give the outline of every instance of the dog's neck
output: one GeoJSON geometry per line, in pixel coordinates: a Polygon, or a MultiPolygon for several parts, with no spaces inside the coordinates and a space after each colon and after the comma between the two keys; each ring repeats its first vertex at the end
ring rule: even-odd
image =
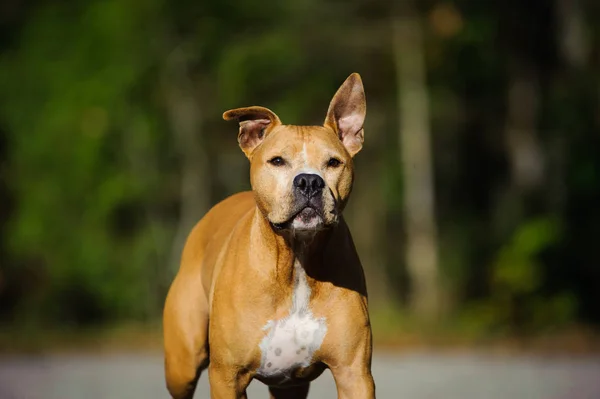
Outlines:
{"type": "Polygon", "coordinates": [[[282,276],[289,281],[293,281],[294,268],[299,264],[309,276],[317,276],[323,272],[322,268],[325,254],[332,239],[336,234],[338,226],[336,226],[316,231],[276,230],[257,208],[254,217],[255,228],[267,246],[277,246],[274,249],[277,256],[277,274],[282,276]]]}

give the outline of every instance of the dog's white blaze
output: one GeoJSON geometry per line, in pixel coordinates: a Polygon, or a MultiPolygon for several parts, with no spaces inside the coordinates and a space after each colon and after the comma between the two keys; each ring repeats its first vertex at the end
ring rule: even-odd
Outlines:
{"type": "Polygon", "coordinates": [[[307,165],[308,161],[306,146],[306,145],[305,141],[303,144],[303,148],[301,153],[304,163],[305,167],[307,165]]]}
{"type": "Polygon", "coordinates": [[[294,265],[295,273],[295,283],[290,314],[282,319],[269,321],[262,329],[268,332],[259,345],[262,353],[261,364],[257,372],[261,376],[287,375],[299,367],[306,367],[310,365],[313,355],[320,347],[327,330],[325,317],[316,319],[309,307],[311,291],[308,285],[305,271],[297,260],[294,265]]]}
{"type": "Polygon", "coordinates": [[[306,143],[303,143],[303,148],[301,153],[303,161],[303,163],[302,168],[301,168],[297,171],[296,176],[303,173],[310,174],[315,174],[323,178],[323,176],[319,170],[311,167],[309,166],[306,147],[306,143]]]}

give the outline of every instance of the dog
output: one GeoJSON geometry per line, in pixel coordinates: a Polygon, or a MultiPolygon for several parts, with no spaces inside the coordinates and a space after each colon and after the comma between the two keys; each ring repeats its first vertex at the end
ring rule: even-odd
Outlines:
{"type": "Polygon", "coordinates": [[[166,385],[173,399],[192,398],[200,375],[207,367],[212,399],[246,398],[246,388],[254,378],[268,385],[271,398],[307,398],[310,383],[327,368],[331,370],[338,392],[338,399],[375,398],[375,386],[371,372],[372,338],[364,273],[348,227],[342,215],[353,186],[353,157],[363,148],[366,107],[364,88],[359,74],[353,72],[342,85],[331,100],[323,126],[299,126],[283,124],[275,113],[265,107],[255,106],[230,110],[223,114],[224,119],[239,122],[238,144],[250,162],[251,191],[235,194],[214,206],[193,228],[184,247],[179,270],[170,288],[165,302],[163,320],[166,385]]]}

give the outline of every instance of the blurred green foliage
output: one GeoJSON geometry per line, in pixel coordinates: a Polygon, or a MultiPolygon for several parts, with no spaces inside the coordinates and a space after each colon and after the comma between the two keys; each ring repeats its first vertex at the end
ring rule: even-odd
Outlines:
{"type": "Polygon", "coordinates": [[[560,229],[557,220],[542,218],[528,221],[521,223],[510,240],[499,252],[491,269],[490,288],[490,295],[486,303],[485,311],[488,315],[479,315],[479,319],[486,323],[493,328],[517,328],[521,330],[539,330],[548,326],[563,327],[574,320],[576,308],[576,299],[567,292],[558,292],[548,297],[540,294],[540,290],[546,280],[544,265],[540,260],[540,256],[543,252],[557,243],[560,238],[560,229]]]}
{"type": "MultiPolygon", "coordinates": [[[[229,1],[97,0],[85,2],[15,2],[0,22],[0,174],[5,186],[0,192],[0,312],[3,322],[18,325],[81,325],[129,320],[153,321],[159,317],[166,290],[176,268],[172,255],[178,251],[177,232],[192,220],[182,221],[186,202],[181,187],[195,157],[204,157],[197,176],[206,176],[198,193],[197,217],[210,205],[235,191],[248,188],[246,161],[237,147],[235,127],[220,121],[223,110],[239,106],[264,105],[276,111],[285,123],[319,124],[323,122],[329,99],[346,76],[357,70],[364,78],[369,106],[365,148],[357,158],[356,191],[347,212],[371,284],[375,306],[404,308],[411,283],[403,261],[403,186],[398,146],[396,84],[391,36],[392,3],[381,0],[267,2],[229,1]],[[197,153],[185,143],[191,131],[199,141],[197,153]]],[[[499,3],[462,0],[453,2],[430,0],[418,3],[418,14],[424,33],[436,186],[436,208],[448,318],[465,315],[465,325],[486,331],[535,331],[571,323],[600,321],[599,270],[595,239],[600,233],[600,151],[597,53],[600,49],[600,32],[592,17],[599,9],[593,1],[581,1],[578,21],[587,33],[579,44],[588,49],[583,62],[572,64],[562,47],[564,30],[555,2],[499,3]],[[543,157],[544,178],[532,187],[521,188],[511,164],[512,151],[506,135],[512,120],[511,109],[529,109],[529,104],[510,104],[510,86],[524,76],[534,86],[535,112],[531,126],[543,157]]]]}
{"type": "Polygon", "coordinates": [[[128,135],[135,135],[137,146],[155,146],[158,122],[141,96],[135,97],[149,68],[156,59],[156,52],[147,38],[150,26],[157,16],[156,3],[136,1],[100,1],[74,8],[60,3],[44,5],[32,12],[27,23],[23,25],[18,46],[2,56],[2,115],[7,127],[9,142],[7,183],[17,205],[11,215],[6,231],[7,248],[12,259],[17,261],[8,267],[23,267],[30,263],[35,270],[30,271],[42,280],[36,300],[24,294],[23,308],[14,313],[20,318],[67,321],[93,320],[110,316],[118,318],[144,314],[150,287],[139,283],[139,277],[153,260],[154,247],[168,244],[155,242],[149,229],[138,228],[134,235],[126,236],[115,218],[129,218],[127,207],[144,200],[157,186],[156,175],[141,179],[132,173],[124,146],[128,135]]]}

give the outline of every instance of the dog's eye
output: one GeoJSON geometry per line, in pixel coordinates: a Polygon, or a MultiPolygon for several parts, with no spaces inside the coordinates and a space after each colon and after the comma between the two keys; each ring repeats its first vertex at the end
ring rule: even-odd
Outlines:
{"type": "Polygon", "coordinates": [[[327,165],[328,167],[335,168],[341,165],[341,161],[335,158],[332,158],[328,160],[327,165]]]}
{"type": "Polygon", "coordinates": [[[277,156],[267,161],[271,164],[275,166],[281,166],[285,165],[285,161],[281,157],[277,156]]]}

